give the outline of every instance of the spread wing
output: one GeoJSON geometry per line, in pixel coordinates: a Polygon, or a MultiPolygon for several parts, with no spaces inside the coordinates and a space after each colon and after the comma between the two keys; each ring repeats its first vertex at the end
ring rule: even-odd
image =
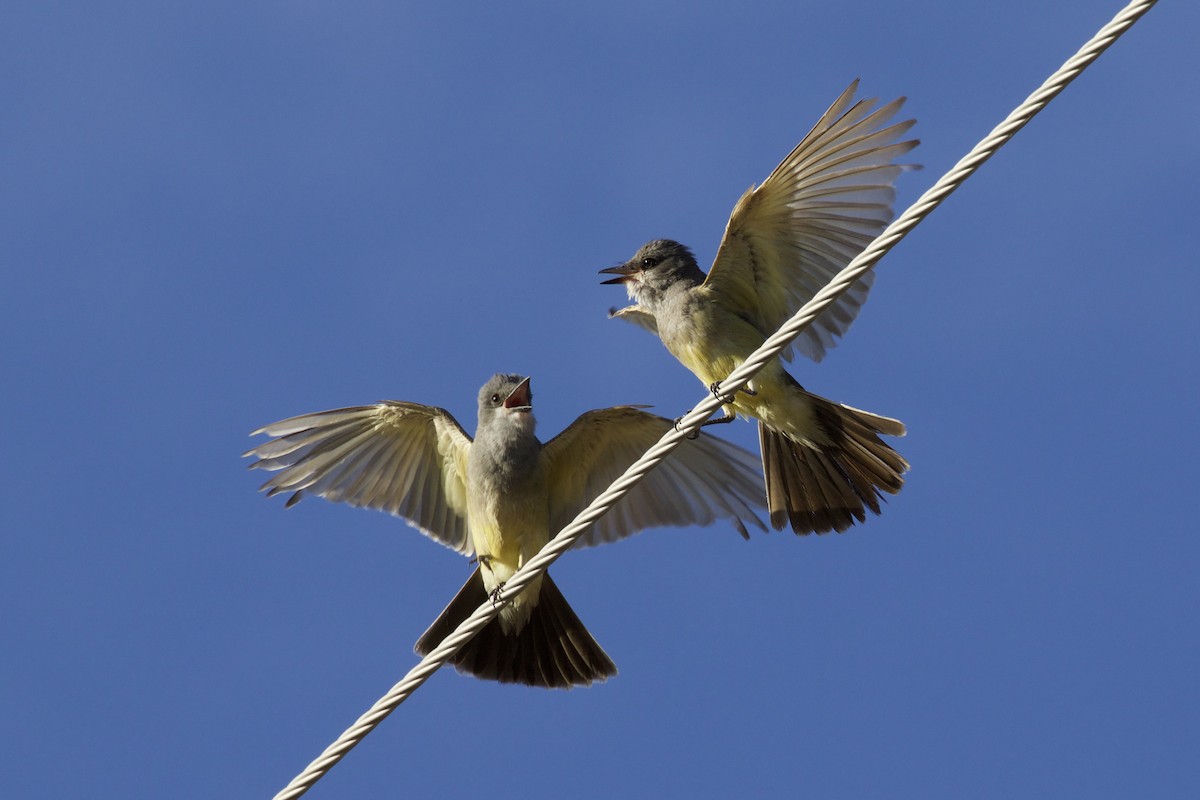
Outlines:
{"type": "MultiPolygon", "coordinates": [[[[883,230],[893,217],[894,183],[901,171],[911,166],[892,163],[918,145],[918,140],[896,141],[915,124],[915,120],[887,125],[903,104],[903,97],[876,109],[874,98],[854,102],[857,80],[848,87],[797,146],[759,187],[748,190],[735,205],[714,263],[705,283],[733,312],[747,316],[767,336],[775,331],[883,230]]],[[[869,272],[827,309],[792,344],[800,352],[818,362],[850,326],[869,292],[873,274],[869,272]]]]}
{"type": "Polygon", "coordinates": [[[329,500],[386,511],[408,521],[426,535],[463,554],[471,554],[472,547],[467,528],[466,461],[471,439],[445,409],[398,401],[386,401],[375,405],[346,408],[295,417],[266,426],[252,433],[277,437],[243,454],[257,459],[249,468],[279,472],[260,487],[270,496],[284,492],[293,492],[286,505],[294,505],[305,494],[315,494],[329,500]]]}
{"type": "MultiPolygon", "coordinates": [[[[579,546],[591,546],[620,539],[647,528],[710,524],[725,517],[747,539],[746,524],[767,530],[754,510],[766,507],[760,464],[755,454],[708,434],[694,440],[684,441],[671,456],[654,469],[580,539],[579,546]]],[[[558,532],[669,430],[673,422],[630,406],[624,406],[587,412],[545,445],[544,453],[550,478],[551,532],[558,532]]]]}

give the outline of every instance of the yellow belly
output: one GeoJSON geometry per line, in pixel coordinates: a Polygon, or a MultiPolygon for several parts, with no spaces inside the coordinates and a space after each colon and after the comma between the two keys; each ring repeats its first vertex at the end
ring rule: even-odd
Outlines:
{"type": "MultiPolygon", "coordinates": [[[[485,587],[490,593],[509,581],[513,574],[549,541],[549,523],[547,506],[543,492],[537,497],[518,498],[508,495],[492,503],[474,502],[469,504],[468,523],[475,551],[480,561],[481,573],[485,587]]],[[[505,630],[520,630],[537,604],[541,583],[539,578],[532,583],[501,612],[500,619],[505,630]]]]}
{"type": "MultiPolygon", "coordinates": [[[[800,443],[820,442],[823,437],[815,426],[812,406],[807,394],[801,390],[787,374],[780,359],[776,358],[764,366],[746,386],[755,393],[737,392],[732,403],[724,407],[727,415],[734,414],[759,420],[774,429],[783,431],[800,443]]],[[[681,347],[675,353],[681,362],[698,377],[706,387],[723,380],[743,363],[752,350],[745,353],[722,352],[708,343],[681,347]]]]}
{"type": "MultiPolygon", "coordinates": [[[[695,345],[689,345],[679,349],[675,356],[707,387],[724,380],[743,363],[746,354],[723,352],[706,342],[695,345]]],[[[760,406],[778,398],[783,388],[778,358],[773,363],[768,365],[754,377],[749,385],[757,394],[751,395],[743,391],[738,392],[730,409],[740,415],[758,418],[760,414],[760,406]]]]}

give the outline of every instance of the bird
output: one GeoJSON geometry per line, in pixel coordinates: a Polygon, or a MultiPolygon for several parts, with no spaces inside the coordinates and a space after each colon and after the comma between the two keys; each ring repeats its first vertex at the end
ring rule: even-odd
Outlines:
{"type": "MultiPolygon", "coordinates": [[[[501,589],[513,574],[674,424],[635,405],[587,411],[544,445],[536,436],[530,377],[500,372],[487,381],[478,393],[478,422],[474,438],[443,408],[402,401],[389,401],[298,416],[265,426],[250,434],[275,437],[243,454],[256,459],[248,467],[277,472],[260,487],[269,496],[290,492],[289,508],[308,494],[395,514],[429,537],[478,562],[469,579],[414,646],[419,655],[427,655],[466,618],[501,589]]],[[[685,442],[576,542],[584,547],[618,540],[649,527],[708,525],[723,517],[747,540],[747,525],[767,531],[756,511],[766,508],[755,456],[738,446],[717,439],[685,442]]],[[[452,658],[458,671],[486,680],[551,688],[568,688],[603,681],[616,674],[615,664],[579,619],[547,573],[526,588],[452,658]]]]}
{"type": "MultiPolygon", "coordinates": [[[[863,249],[893,219],[894,183],[903,171],[920,167],[896,162],[920,143],[916,139],[902,139],[916,121],[891,122],[905,101],[903,97],[878,107],[875,99],[854,100],[859,82],[855,79],[759,187],[751,186],[735,204],[710,271],[704,274],[689,247],[666,238],[644,244],[629,261],[599,271],[617,276],[601,283],[624,285],[633,304],[608,313],[656,333],[669,352],[712,390],[863,249]]],[[[739,415],[757,420],[769,518],[776,531],[789,525],[796,534],[840,532],[866,520],[866,510],[880,515],[882,495],[899,493],[910,464],[879,436],[902,437],[907,431],[901,421],[841,404],[807,391],[784,367],[796,350],[818,363],[850,326],[867,296],[874,274],[868,272],[822,314],[781,354],[734,396],[722,396],[725,414],[704,423],[732,422],[739,415]]]]}

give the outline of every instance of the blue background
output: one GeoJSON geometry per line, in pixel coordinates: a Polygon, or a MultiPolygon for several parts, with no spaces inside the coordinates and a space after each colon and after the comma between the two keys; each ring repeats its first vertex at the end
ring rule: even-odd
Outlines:
{"type": "MultiPolygon", "coordinates": [[[[244,472],[249,430],[289,415],[392,398],[442,405],[473,430],[475,390],[496,370],[531,373],[543,439],[587,409],[634,401],[676,417],[705,390],[646,333],[604,315],[624,294],[595,275],[653,237],[679,238],[709,264],[735,199],[772,169],[854,76],[867,96],[909,96],[925,170],[902,176],[897,211],[907,206],[1118,10],[1117,2],[929,3],[348,4],[323,2],[7,3],[0,12],[0,411],[3,415],[0,696],[4,794],[9,797],[267,797],[282,787],[416,662],[410,646],[468,576],[468,562],[385,515],[312,500],[288,511],[255,493],[261,474],[244,472]]],[[[569,553],[551,571],[622,673],[606,685],[563,693],[483,683],[441,671],[314,788],[311,797],[445,796],[1195,797],[1199,784],[1196,485],[1198,364],[1196,217],[1200,6],[1163,2],[880,264],[877,285],[855,328],[822,365],[797,362],[794,374],[813,391],[906,421],[910,481],[879,518],[840,536],[759,535],[746,544],[729,527],[649,532],[615,546],[569,553]]],[[[754,427],[744,422],[718,432],[754,450],[754,427]]]]}

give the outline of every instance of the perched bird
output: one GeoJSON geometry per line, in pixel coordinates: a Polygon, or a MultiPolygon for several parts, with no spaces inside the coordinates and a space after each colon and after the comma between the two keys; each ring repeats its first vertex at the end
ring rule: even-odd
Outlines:
{"type": "MultiPolygon", "coordinates": [[[[916,120],[888,124],[904,102],[901,98],[875,109],[875,100],[853,100],[858,81],[852,83],[760,187],[751,187],[735,205],[711,270],[706,276],[687,246],[665,239],[645,243],[628,262],[600,271],[619,276],[602,283],[624,285],[635,304],[609,313],[656,332],[669,351],[712,390],[882,231],[893,215],[894,181],[907,166],[893,162],[917,146],[917,140],[899,141],[916,120]]],[[[905,435],[902,422],[846,406],[807,392],[775,358],[736,396],[726,398],[725,416],[705,423],[730,422],[738,415],[757,418],[770,520],[777,530],[789,522],[794,533],[841,531],[865,519],[866,508],[879,515],[882,492],[896,494],[909,463],[878,437],[905,435]]],[[[793,347],[817,362],[851,324],[868,293],[873,275],[869,272],[816,319],[782,356],[790,361],[793,347]]]]}
{"type": "MultiPolygon", "coordinates": [[[[529,377],[498,373],[483,386],[478,396],[478,424],[474,441],[445,409],[399,401],[308,414],[269,425],[253,433],[276,437],[244,454],[258,459],[250,467],[280,472],[262,485],[268,496],[291,491],[288,507],[309,493],[334,501],[383,510],[403,518],[426,535],[463,554],[475,554],[479,565],[453,600],[414,646],[422,656],[433,649],[671,427],[673,422],[630,406],[589,411],[544,445],[536,438],[529,377]]],[[[765,506],[754,455],[728,442],[715,439],[683,443],[577,542],[585,546],[618,540],[648,527],[706,525],[725,517],[747,539],[747,524],[767,530],[754,510],[765,506]]],[[[584,686],[616,674],[615,665],[574,613],[547,573],[519,594],[453,658],[458,670],[480,678],[547,687],[584,686]]]]}

